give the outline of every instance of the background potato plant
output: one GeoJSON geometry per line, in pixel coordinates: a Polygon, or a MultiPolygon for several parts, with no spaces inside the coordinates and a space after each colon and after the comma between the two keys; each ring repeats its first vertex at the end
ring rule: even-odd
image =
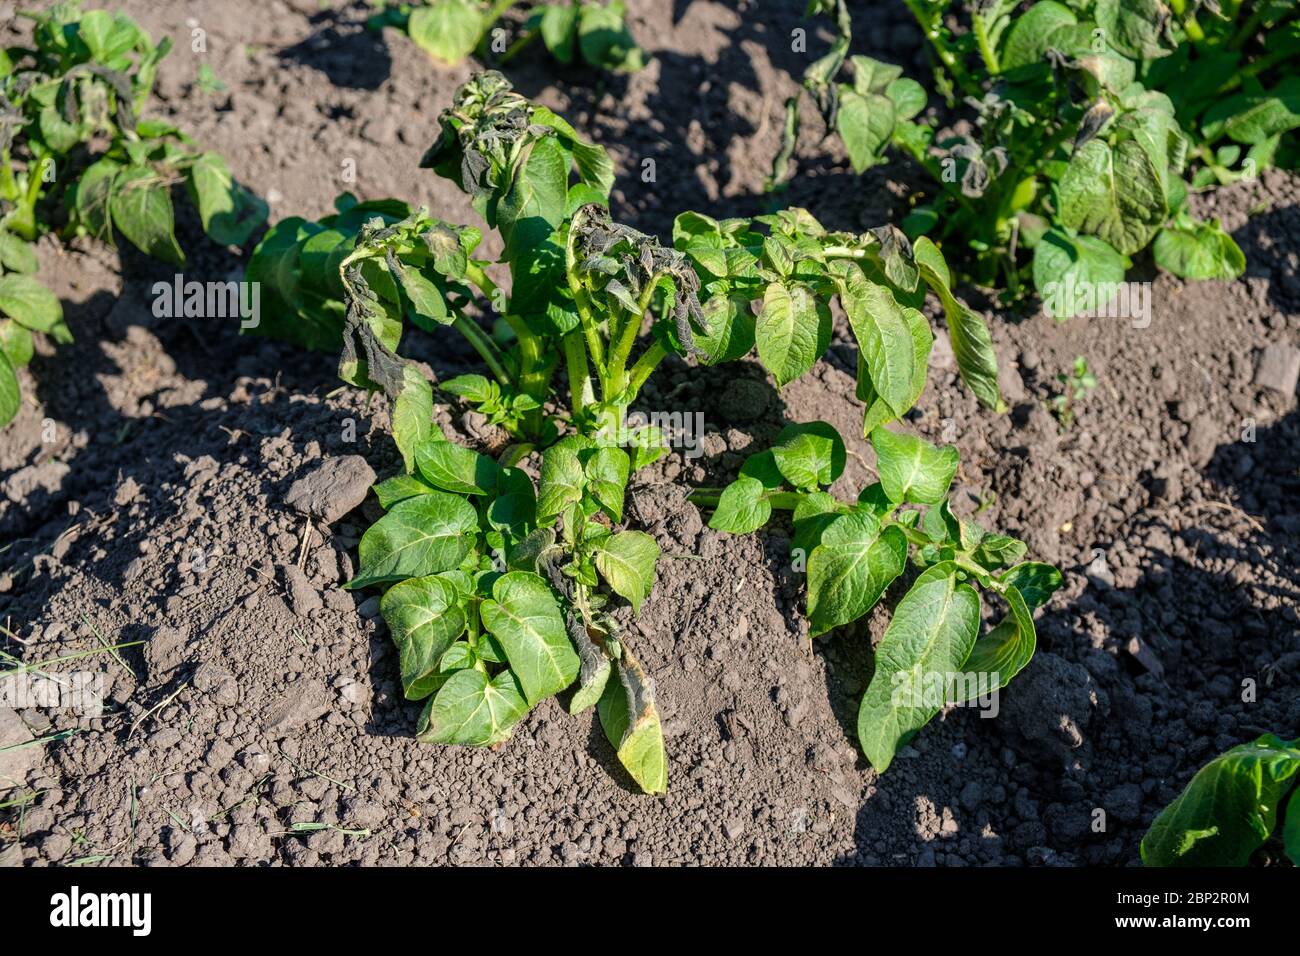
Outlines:
{"type": "MultiPolygon", "coordinates": [[[[1121,283],[1133,257],[1149,247],[1157,265],[1188,279],[1233,278],[1245,270],[1243,253],[1215,221],[1197,221],[1188,210],[1187,191],[1253,174],[1273,163],[1294,164],[1294,129],[1300,125],[1300,90],[1292,63],[1298,48],[1295,3],[1164,4],[1156,0],[1041,0],[1026,7],[1009,0],[968,4],[908,0],[936,60],[936,86],[951,103],[961,100],[974,121],[971,135],[945,135],[924,113],[928,96],[899,67],[849,54],[852,28],[844,0],[811,0],[808,13],[832,14],[838,33],[830,51],[807,69],[803,82],[827,125],[840,137],[857,172],[883,162],[890,149],[911,157],[933,182],[901,225],[910,237],[927,235],[952,252],[964,277],[1013,299],[1032,287],[1042,294],[1050,283],[1121,283]]],[[[799,97],[787,102],[786,140],[773,166],[773,182],[785,177],[799,122],[799,97]]],[[[1070,293],[1052,299],[1053,315],[1061,319],[1100,304],[1070,293]]]]}
{"type": "Polygon", "coordinates": [[[82,13],[78,2],[65,2],[28,16],[33,21],[30,45],[0,49],[0,262],[8,274],[0,280],[0,376],[0,426],[12,419],[20,404],[15,369],[31,360],[31,332],[50,334],[58,343],[72,340],[57,299],[30,275],[37,270],[34,253],[21,247],[46,232],[90,235],[112,244],[118,231],[145,254],[180,265],[185,257],[176,240],[172,188],[183,183],[208,237],[222,244],[243,245],[266,218],[266,203],[236,183],[220,154],[199,150],[188,137],[170,124],[143,117],[159,63],[171,48],[169,39],[155,45],[129,16],[97,10],[82,13]]]}
{"type": "Polygon", "coordinates": [[[487,59],[490,45],[502,65],[538,38],[558,63],[567,66],[578,60],[593,68],[615,72],[635,72],[645,64],[645,57],[625,25],[625,5],[617,0],[560,0],[530,5],[521,35],[506,43],[506,31],[498,25],[512,8],[519,6],[519,0],[430,0],[426,3],[398,3],[376,0],[378,11],[367,21],[372,30],[390,26],[405,31],[417,45],[441,64],[456,65],[474,53],[487,59]],[[493,35],[499,31],[502,39],[496,43],[493,35]]]}

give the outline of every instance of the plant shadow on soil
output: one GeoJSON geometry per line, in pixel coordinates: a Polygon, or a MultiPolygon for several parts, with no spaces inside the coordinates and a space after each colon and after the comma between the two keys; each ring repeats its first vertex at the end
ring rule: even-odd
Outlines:
{"type": "Polygon", "coordinates": [[[310,36],[296,44],[281,50],[278,54],[281,60],[303,65],[323,72],[333,86],[370,91],[379,89],[389,78],[393,61],[383,34],[366,28],[365,21],[374,10],[363,7],[359,10],[322,10],[309,16],[308,21],[313,28],[310,36]]]}

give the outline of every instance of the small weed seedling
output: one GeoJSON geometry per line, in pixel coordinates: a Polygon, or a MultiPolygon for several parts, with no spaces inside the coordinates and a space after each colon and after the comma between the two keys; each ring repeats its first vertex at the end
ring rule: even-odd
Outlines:
{"type": "Polygon", "coordinates": [[[1267,843],[1273,843],[1294,864],[1300,867],[1300,804],[1296,803],[1300,782],[1300,739],[1285,741],[1273,734],[1267,734],[1250,743],[1239,745],[1216,757],[1198,771],[1181,794],[1156,817],[1141,843],[1142,861],[1149,866],[1238,867],[1247,866],[1254,854],[1267,843]]]}
{"type": "Polygon", "coordinates": [[[1033,614],[1061,584],[1061,574],[1050,565],[1023,561],[1026,544],[954,516],[947,495],[958,465],[957,449],[934,447],[920,438],[877,426],[869,437],[876,454],[879,480],[863,489],[854,503],[841,502],[825,490],[843,471],[847,451],[839,434],[825,421],[786,426],[771,449],[747,457],[737,479],[720,492],[697,490],[690,499],[700,506],[716,508],[708,526],[735,534],[751,533],[766,524],[775,508],[793,512],[792,555],[807,572],[807,613],[813,638],[860,619],[876,606],[891,583],[904,574],[909,555],[920,572],[900,601],[875,655],[875,672],[860,704],[857,732],[864,753],[878,772],[886,771],[898,749],[944,707],[984,697],[1006,685],[1030,660],[1037,646],[1033,614]],[[981,601],[976,586],[1004,600],[1009,611],[999,624],[981,635],[981,601]]]}
{"type": "MultiPolygon", "coordinates": [[[[910,237],[929,235],[956,255],[964,277],[1016,299],[1032,284],[1059,320],[1106,305],[1135,255],[1150,246],[1157,264],[1186,279],[1234,278],[1244,271],[1244,254],[1217,223],[1194,220],[1186,204],[1187,190],[1252,174],[1273,162],[1291,163],[1295,146],[1286,138],[1300,123],[1300,87],[1291,67],[1300,45],[1295,3],[1244,2],[1215,6],[1155,0],[1040,0],[1027,6],[1010,0],[962,4],[944,0],[907,0],[935,55],[937,85],[952,104],[959,96],[975,113],[972,133],[946,136],[925,115],[926,91],[895,66],[848,53],[852,29],[845,0],[810,0],[809,13],[833,14],[838,33],[830,51],[807,69],[803,82],[827,125],[840,136],[856,172],[880,163],[891,148],[908,155],[927,172],[934,185],[901,224],[910,237]],[[1241,160],[1242,172],[1226,168],[1241,160]]],[[[773,184],[785,178],[799,124],[799,98],[787,101],[786,138],[773,166],[773,184]]]]}
{"type": "Polygon", "coordinates": [[[372,30],[390,26],[406,31],[415,43],[441,64],[456,65],[475,52],[486,59],[490,48],[502,65],[539,36],[550,54],[562,65],[572,64],[577,57],[593,68],[615,72],[634,72],[642,68],[646,58],[627,30],[624,4],[618,0],[561,0],[532,6],[520,37],[506,44],[506,31],[497,25],[518,0],[430,0],[426,3],[394,3],[377,0],[378,12],[367,21],[372,30]]]}
{"type": "Polygon", "coordinates": [[[1067,429],[1073,425],[1075,404],[1083,400],[1096,384],[1096,378],[1089,369],[1085,356],[1077,356],[1069,373],[1059,372],[1056,377],[1062,390],[1051,398],[1052,409],[1062,427],[1067,429]]]}
{"type": "Polygon", "coordinates": [[[20,407],[15,369],[31,359],[31,332],[47,333],[58,342],[71,341],[57,299],[31,278],[36,256],[20,247],[46,231],[87,234],[111,243],[117,231],[148,255],[179,264],[185,260],[175,238],[172,186],[185,183],[206,233],[219,244],[242,245],[266,218],[266,205],[234,181],[220,154],[199,151],[183,133],[165,122],[143,118],[159,63],[171,47],[168,39],[156,45],[128,16],[96,10],[82,14],[78,3],[64,1],[39,14],[22,14],[33,20],[31,45],[0,49],[0,261],[7,273],[0,283],[0,353],[0,426],[8,422],[20,407]]]}
{"type": "Polygon", "coordinates": [[[605,150],[582,141],[564,119],[516,94],[500,74],[486,71],[459,90],[423,163],[461,187],[499,238],[510,277],[509,293],[487,277],[487,262],[475,258],[479,230],[440,222],[397,201],[340,199],[337,213],[315,224],[294,218],[274,225],[255,252],[248,271],[274,303],[257,331],[341,351],[340,374],[351,384],[384,391],[393,401],[393,435],[406,471],[375,488],[386,513],[360,541],[361,568],[351,587],[384,587],[381,609],[399,647],[407,695],[427,701],[421,739],[482,745],[502,741],[531,705],[576,683],[570,710],[597,705],[602,725],[630,774],[650,793],[663,790],[667,777],[652,683],[622,635],[652,590],[658,547],[644,532],[620,528],[629,476],[667,451],[654,426],[629,427],[629,413],[646,381],[670,354],[710,363],[737,359],[753,350],[781,386],[809,370],[831,341],[828,300],[838,294],[860,345],[859,388],[871,430],[910,409],[924,387],[933,334],[919,307],[929,288],[941,301],[962,376],[982,402],[1000,407],[995,361],[986,327],[950,292],[947,265],[925,239],[912,248],[896,230],[881,228],[862,235],[827,232],[803,209],[727,222],[688,212],[676,218],[673,248],[611,219],[606,203],[614,172],[605,150]],[[441,382],[440,389],[477,407],[516,439],[495,460],[448,441],[432,424],[433,386],[396,351],[407,323],[427,331],[451,325],[477,350],[488,371],[441,382]],[[540,448],[540,481],[535,485],[518,465],[540,448]],[[490,333],[475,318],[485,307],[499,314],[490,333]]]}

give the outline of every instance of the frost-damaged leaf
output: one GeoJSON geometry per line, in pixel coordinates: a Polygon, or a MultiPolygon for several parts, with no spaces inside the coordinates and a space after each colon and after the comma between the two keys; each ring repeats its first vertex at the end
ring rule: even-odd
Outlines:
{"type": "Polygon", "coordinates": [[[436,491],[398,502],[381,518],[364,533],[359,546],[360,572],[347,586],[353,590],[379,583],[432,574],[456,568],[469,552],[472,542],[471,536],[477,529],[477,516],[472,506],[461,497],[436,491]]]}
{"type": "Polygon", "coordinates": [[[559,607],[548,585],[540,576],[524,571],[511,571],[498,578],[492,586],[492,599],[482,602],[481,612],[484,625],[498,638],[530,706],[568,686],[578,675],[580,662],[569,641],[559,607]]]}
{"type": "Polygon", "coordinates": [[[486,26],[483,15],[472,0],[435,0],[429,5],[413,9],[408,22],[408,32],[414,42],[436,59],[448,65],[455,65],[467,57],[474,49],[486,26]]]}
{"type": "Polygon", "coordinates": [[[843,472],[846,461],[846,451],[843,441],[832,425],[822,421],[786,425],[779,434],[771,450],[776,466],[786,481],[796,488],[803,490],[814,490],[819,486],[832,484],[843,472]]]}
{"type": "Polygon", "coordinates": [[[596,704],[604,694],[612,668],[612,661],[604,646],[608,638],[607,634],[594,637],[578,613],[570,611],[567,618],[568,632],[580,658],[579,686],[571,698],[568,709],[571,714],[577,714],[596,704]]]}
{"type": "Polygon", "coordinates": [[[952,347],[962,379],[981,403],[999,412],[1005,410],[998,387],[996,358],[988,329],[983,320],[958,301],[950,290],[951,280],[949,270],[937,246],[927,237],[917,238],[912,251],[921,272],[922,278],[938,296],[943,307],[952,347]]]}
{"type": "Polygon", "coordinates": [[[565,437],[544,452],[540,472],[537,516],[540,523],[558,516],[569,505],[579,502],[582,498],[585,481],[585,474],[578,452],[590,447],[591,441],[581,436],[574,435],[565,437]]]}
{"type": "Polygon", "coordinates": [[[907,539],[900,529],[891,525],[882,532],[880,520],[870,513],[854,513],[836,516],[822,532],[820,542],[812,551],[808,559],[808,611],[810,635],[814,637],[858,619],[874,607],[887,587],[903,570],[907,555],[907,539]]]}
{"type": "Polygon", "coordinates": [[[491,493],[495,489],[500,467],[495,461],[468,448],[444,440],[440,434],[438,439],[426,442],[416,449],[416,466],[421,476],[433,486],[461,495],[482,495],[491,493]]]}
{"type": "MultiPolygon", "coordinates": [[[[1196,866],[1200,867],[1245,866],[1256,851],[1274,831],[1279,807],[1288,792],[1294,790],[1300,769],[1300,739],[1285,741],[1275,735],[1267,734],[1250,743],[1232,748],[1203,767],[1176,799],[1157,816],[1141,843],[1141,857],[1147,866],[1196,866]]],[[[1294,791],[1288,817],[1296,814],[1294,791]]],[[[1293,842],[1287,849],[1293,854],[1296,848],[1293,842]]]]}
{"type": "Polygon", "coordinates": [[[901,601],[876,651],[874,675],[860,705],[857,731],[863,751],[877,772],[885,772],[899,747],[930,720],[947,702],[948,688],[970,654],[979,625],[980,599],[974,588],[957,580],[958,570],[952,562],[940,562],[922,573],[901,601]]]}
{"type": "Polygon", "coordinates": [[[908,502],[931,505],[939,505],[946,496],[959,461],[957,450],[951,447],[937,448],[919,437],[893,432],[881,427],[871,433],[871,443],[877,454],[877,468],[883,489],[891,501],[898,503],[908,502]]]}
{"type": "Polygon", "coordinates": [[[393,404],[392,417],[393,440],[402,456],[406,471],[410,473],[415,470],[417,451],[426,444],[444,437],[432,422],[433,404],[431,385],[418,370],[408,364],[402,368],[402,387],[393,404]]]}
{"type": "Polygon", "coordinates": [[[623,531],[604,539],[596,552],[595,559],[597,568],[613,590],[632,604],[634,612],[638,612],[641,605],[652,589],[655,577],[655,565],[660,552],[659,547],[651,535],[638,531],[623,531]]]}
{"type": "Polygon", "coordinates": [[[643,791],[650,794],[664,793],[667,788],[666,766],[662,730],[654,703],[654,684],[625,645],[617,666],[619,681],[608,681],[597,708],[600,721],[607,738],[616,749],[619,760],[643,791]]]}
{"type": "Polygon", "coordinates": [[[389,589],[381,600],[380,609],[399,651],[402,681],[406,699],[415,700],[424,698],[438,687],[439,667],[442,656],[465,630],[466,618],[454,584],[433,575],[399,582],[389,589]]]}
{"type": "Polygon", "coordinates": [[[505,670],[490,679],[479,669],[468,668],[455,671],[431,700],[422,716],[418,738],[421,742],[478,746],[486,746],[508,739],[514,724],[528,711],[528,705],[520,692],[514,676],[510,670],[505,670]]]}
{"type": "Polygon", "coordinates": [[[824,303],[818,302],[810,290],[802,285],[787,286],[774,281],[766,289],[756,327],[756,342],[761,363],[773,374],[779,388],[808,371],[829,344],[831,331],[831,313],[824,303]]]}
{"type": "Polygon", "coordinates": [[[128,167],[117,176],[110,197],[109,206],[114,224],[138,249],[150,256],[178,265],[183,264],[185,258],[176,241],[173,205],[167,186],[156,173],[145,167],[128,167]]]}

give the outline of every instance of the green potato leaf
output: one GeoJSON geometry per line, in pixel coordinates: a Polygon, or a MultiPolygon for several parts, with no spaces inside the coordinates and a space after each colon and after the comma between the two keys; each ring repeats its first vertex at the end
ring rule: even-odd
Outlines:
{"type": "Polygon", "coordinates": [[[0,315],[6,315],[19,324],[32,331],[51,334],[61,341],[70,341],[71,337],[66,332],[61,304],[56,295],[30,275],[11,273],[0,277],[0,315]]]}
{"type": "Polygon", "coordinates": [[[1091,139],[1074,153],[1059,183],[1061,223],[1067,228],[1099,237],[1121,254],[1131,255],[1145,247],[1163,224],[1167,213],[1163,168],[1159,166],[1136,139],[1124,139],[1113,148],[1103,139],[1091,139]]]}
{"type": "Polygon", "coordinates": [[[417,447],[415,456],[417,469],[422,478],[435,487],[461,495],[483,495],[491,493],[495,488],[500,468],[495,461],[470,449],[445,440],[440,434],[437,439],[430,440],[417,447]]]}
{"type": "Polygon", "coordinates": [[[755,336],[760,360],[781,387],[807,372],[829,345],[831,332],[831,315],[826,305],[816,299],[810,289],[802,285],[787,286],[779,282],[773,282],[766,287],[762,308],[757,320],[755,336]]]}
{"type": "Polygon", "coordinates": [[[833,426],[826,422],[817,421],[790,425],[783,428],[771,450],[777,468],[788,483],[801,490],[814,490],[820,486],[831,485],[843,472],[846,461],[846,451],[843,441],[833,426]]]}
{"type": "Polygon", "coordinates": [[[586,482],[586,489],[613,521],[622,521],[625,488],[629,477],[631,464],[629,456],[623,449],[612,446],[603,446],[583,454],[585,459],[584,471],[586,482]]]}
{"type": "Polygon", "coordinates": [[[590,440],[580,436],[574,435],[565,437],[545,451],[542,458],[538,496],[537,517],[539,522],[545,522],[561,514],[567,506],[581,501],[586,483],[586,477],[579,453],[591,446],[590,440]]]}
{"type": "Polygon", "coordinates": [[[958,569],[950,562],[941,562],[923,572],[900,602],[876,652],[875,672],[860,705],[857,728],[859,741],[867,758],[878,773],[886,771],[898,749],[948,702],[950,677],[961,672],[975,642],[980,618],[980,599],[974,588],[958,581],[958,569]]]}
{"type": "Polygon", "coordinates": [[[424,576],[454,569],[459,566],[471,549],[473,533],[477,531],[478,519],[473,507],[462,498],[439,490],[396,502],[389,511],[365,532],[359,545],[360,572],[347,586],[353,590],[384,582],[424,576]]]}
{"type": "Polygon", "coordinates": [[[914,242],[913,253],[923,280],[939,298],[945,314],[945,320],[954,353],[962,379],[981,403],[997,411],[1005,410],[998,386],[997,362],[988,328],[982,319],[958,301],[951,291],[951,275],[939,248],[927,237],[923,236],[914,242]]]}
{"type": "Polygon", "coordinates": [[[422,374],[411,365],[407,364],[402,368],[403,382],[402,387],[393,403],[392,418],[393,437],[408,473],[416,469],[418,451],[426,445],[444,438],[432,421],[433,407],[432,387],[422,374]]]}
{"type": "MultiPolygon", "coordinates": [[[[1202,767],[1177,798],[1156,817],[1141,843],[1141,857],[1147,866],[1241,867],[1247,865],[1252,855],[1273,833],[1279,808],[1288,791],[1293,793],[1300,770],[1300,739],[1287,741],[1269,733],[1250,743],[1234,747],[1202,767]]],[[[1295,814],[1294,797],[1287,816],[1295,814]]],[[[1287,850],[1294,852],[1294,842],[1287,850]]]]}
{"type": "Polygon", "coordinates": [[[167,186],[156,173],[146,167],[128,167],[120,172],[114,182],[109,200],[109,207],[114,224],[139,250],[155,258],[178,265],[183,264],[185,258],[176,241],[174,210],[167,186]]]}
{"type": "Polygon", "coordinates": [[[937,448],[919,437],[893,432],[881,427],[871,433],[871,443],[877,454],[877,467],[882,488],[890,500],[897,503],[909,502],[937,506],[945,499],[960,458],[953,447],[937,448]]]}
{"type": "Polygon", "coordinates": [[[435,575],[401,581],[389,588],[381,600],[380,610],[398,648],[401,665],[401,677],[406,698],[412,700],[422,699],[437,688],[443,656],[466,629],[466,616],[455,585],[435,575]]]}
{"type": "Polygon", "coordinates": [[[1128,260],[1102,239],[1086,235],[1072,236],[1054,226],[1042,236],[1034,250],[1032,273],[1035,286],[1043,300],[1045,312],[1055,320],[1061,321],[1106,305],[1125,278],[1128,260]]]}
{"type": "Polygon", "coordinates": [[[268,207],[264,200],[236,184],[224,159],[218,153],[208,152],[200,155],[189,170],[188,186],[198,209],[204,232],[215,241],[224,245],[243,246],[257,228],[267,220],[268,207]]]}
{"type": "Polygon", "coordinates": [[[0,349],[0,427],[8,424],[16,415],[21,405],[21,398],[17,374],[6,353],[0,349]]]}
{"type": "Polygon", "coordinates": [[[481,11],[471,0],[434,0],[429,5],[414,8],[411,12],[407,29],[413,41],[433,57],[446,65],[456,65],[467,57],[474,50],[488,25],[481,11]]]}
{"type": "Polygon", "coordinates": [[[498,640],[526,698],[531,706],[565,688],[578,676],[580,661],[569,640],[559,606],[548,585],[540,576],[524,571],[510,571],[496,579],[492,587],[492,598],[482,602],[481,613],[484,624],[498,640]]]}
{"type": "Polygon", "coordinates": [[[889,526],[882,533],[880,520],[872,513],[859,512],[837,516],[822,531],[820,542],[808,557],[808,611],[810,635],[814,637],[858,619],[874,607],[887,587],[904,569],[908,550],[906,536],[897,527],[889,526]]]}
{"type": "Polygon", "coordinates": [[[381,506],[386,510],[397,502],[421,495],[427,494],[435,490],[416,475],[400,474],[373,485],[373,489],[381,506]]]}
{"type": "Polygon", "coordinates": [[[883,150],[889,144],[897,118],[895,103],[888,96],[877,93],[862,94],[848,87],[841,87],[839,94],[839,109],[836,115],[836,127],[848,153],[852,168],[859,174],[867,169],[884,161],[883,150]]]}
{"type": "Polygon", "coordinates": [[[476,668],[455,670],[430,701],[422,718],[418,738],[421,742],[478,746],[488,746],[507,739],[514,725],[529,709],[511,670],[504,670],[492,678],[476,668]]]}
{"type": "Polygon", "coordinates": [[[1182,278],[1192,280],[1233,279],[1244,274],[1246,263],[1244,253],[1232,238],[1216,222],[1197,223],[1191,228],[1164,228],[1157,234],[1153,247],[1153,254],[1157,265],[1182,278]]]}
{"type": "Polygon", "coordinates": [[[613,534],[602,541],[595,554],[596,566],[602,576],[613,590],[632,604],[634,612],[639,612],[640,606],[652,589],[655,578],[655,565],[661,550],[652,536],[640,531],[624,531],[613,534]]]}
{"type": "Polygon", "coordinates": [[[772,509],[767,497],[767,489],[759,479],[743,474],[723,489],[718,505],[709,521],[709,528],[734,534],[748,534],[765,525],[771,516],[772,509]]]}

